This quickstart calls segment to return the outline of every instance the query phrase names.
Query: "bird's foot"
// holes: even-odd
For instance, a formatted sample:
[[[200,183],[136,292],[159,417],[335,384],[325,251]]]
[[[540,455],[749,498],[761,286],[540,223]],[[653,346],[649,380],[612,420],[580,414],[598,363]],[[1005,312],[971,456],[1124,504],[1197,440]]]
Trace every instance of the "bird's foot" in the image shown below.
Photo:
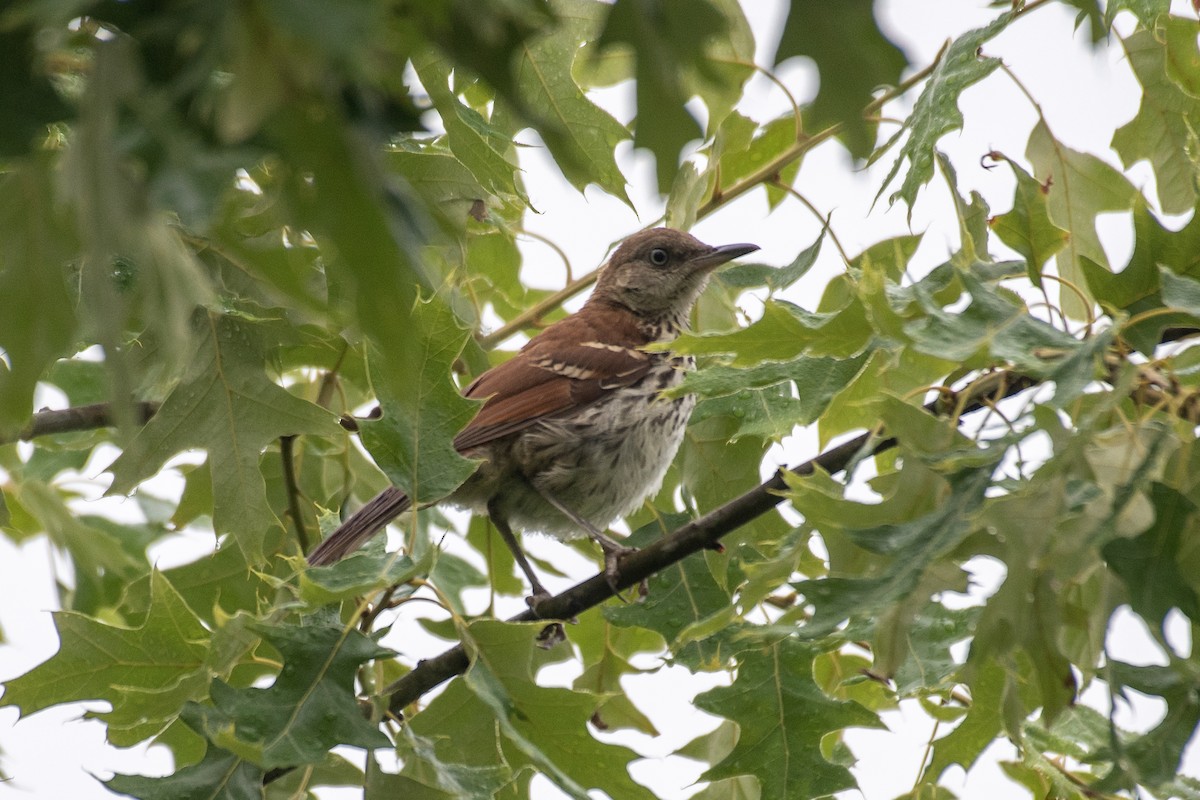
[[[620,560],[626,556],[637,552],[637,548],[620,545],[610,540],[610,544],[601,541],[601,545],[605,558],[605,566],[604,573],[607,581],[615,596],[625,602],[630,602],[619,592],[619,587],[621,575],[620,570]],[[644,579],[638,583],[637,594],[637,601],[644,599],[648,594],[648,582]]]
[[[541,630],[536,638],[536,646],[545,650],[550,650],[567,639],[564,626],[561,622],[554,622],[547,625]]]
[[[566,640],[565,628],[562,622],[556,621],[545,626],[539,633],[536,639],[536,643],[539,648],[549,650]],[[540,605],[553,597],[545,588],[538,584],[534,589],[533,593],[525,598],[527,604],[534,613],[540,615]],[[573,618],[566,621],[573,624],[578,621]]]
[[[539,584],[532,586],[533,590],[531,594],[525,598],[526,605],[536,613],[539,611],[539,606],[547,600],[551,599],[552,595],[543,587]]]

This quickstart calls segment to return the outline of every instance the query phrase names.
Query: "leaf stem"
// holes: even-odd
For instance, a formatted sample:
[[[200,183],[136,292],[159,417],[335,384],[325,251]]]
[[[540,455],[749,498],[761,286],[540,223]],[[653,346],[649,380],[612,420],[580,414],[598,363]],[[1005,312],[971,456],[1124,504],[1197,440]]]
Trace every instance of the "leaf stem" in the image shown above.
[[[294,444],[296,436],[292,435],[280,436],[280,452],[282,472],[287,500],[288,512],[291,517],[298,544],[302,553],[307,553],[310,543],[308,533],[304,523],[300,503],[300,492],[295,471]]]
[[[807,197],[792,186],[775,177],[768,183],[791,195],[806,207],[816,218],[822,222],[824,229],[828,234],[845,263],[850,265],[850,259],[831,225],[832,212],[825,217]]]

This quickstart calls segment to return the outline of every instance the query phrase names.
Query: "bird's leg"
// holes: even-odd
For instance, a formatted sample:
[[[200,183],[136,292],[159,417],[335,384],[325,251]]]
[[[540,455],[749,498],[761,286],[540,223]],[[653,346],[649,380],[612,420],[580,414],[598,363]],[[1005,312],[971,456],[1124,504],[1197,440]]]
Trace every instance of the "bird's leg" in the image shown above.
[[[526,598],[527,604],[536,612],[540,603],[552,596],[541,583],[514,535],[504,516],[499,512],[495,498],[488,503],[487,509],[490,518],[530,583],[532,594]],[[567,639],[562,622],[553,622],[545,627],[538,636],[538,645],[544,649],[548,649]]]
[[[622,544],[601,531],[589,521],[583,518],[552,496],[535,485],[532,480],[527,480],[528,485],[548,503],[574,523],[600,546],[605,556],[605,576],[611,588],[620,597],[618,589],[620,575],[619,562],[623,556],[636,552],[637,549]],[[642,581],[639,588],[639,593],[643,598],[648,592],[646,581]]]
[[[504,516],[499,512],[496,499],[490,500],[487,507],[488,515],[515,559],[518,565],[529,581],[532,593],[527,599],[528,605],[536,610],[536,605],[552,596],[541,583],[513,533]]]

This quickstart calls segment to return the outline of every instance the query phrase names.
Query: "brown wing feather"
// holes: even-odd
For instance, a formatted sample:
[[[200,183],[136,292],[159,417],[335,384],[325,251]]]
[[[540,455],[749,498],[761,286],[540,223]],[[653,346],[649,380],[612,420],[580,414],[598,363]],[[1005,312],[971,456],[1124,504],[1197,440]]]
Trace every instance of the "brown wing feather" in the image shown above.
[[[608,393],[641,379],[650,369],[653,357],[635,348],[646,342],[642,339],[614,343],[611,328],[602,333],[591,326],[567,325],[577,318],[569,318],[539,335],[514,358],[483,373],[464,391],[465,397],[487,399],[479,414],[454,440],[458,451],[467,451],[526,428],[542,419],[559,415],[595,402]]]

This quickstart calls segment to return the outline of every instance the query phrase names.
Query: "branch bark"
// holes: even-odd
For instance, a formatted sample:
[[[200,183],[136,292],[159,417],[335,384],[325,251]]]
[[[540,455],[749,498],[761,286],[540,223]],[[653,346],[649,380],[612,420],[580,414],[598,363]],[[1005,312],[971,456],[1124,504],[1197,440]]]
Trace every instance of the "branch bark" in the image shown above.
[[[60,433],[90,430],[112,426],[114,422],[111,403],[98,403],[58,410],[45,410],[35,413],[30,422],[13,437],[0,437],[0,444],[7,444],[16,441],[26,441],[42,436]],[[149,401],[140,401],[133,404],[136,419],[143,425],[158,411],[159,403]]]

